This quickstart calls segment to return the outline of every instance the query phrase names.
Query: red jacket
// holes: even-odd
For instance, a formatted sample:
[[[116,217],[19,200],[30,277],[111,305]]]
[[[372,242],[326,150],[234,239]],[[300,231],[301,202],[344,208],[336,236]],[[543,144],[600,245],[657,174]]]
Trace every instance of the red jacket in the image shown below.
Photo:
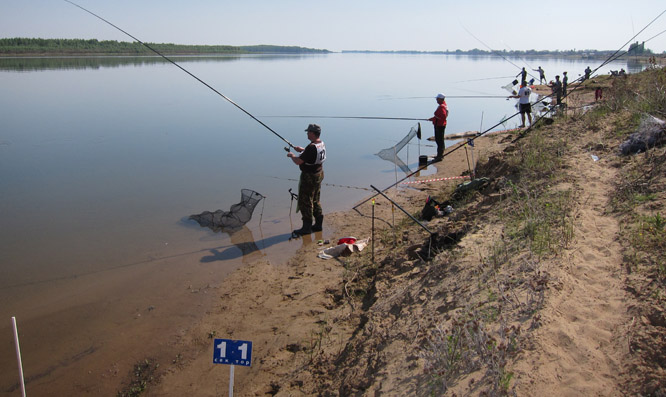
[[[447,124],[448,109],[447,105],[445,101],[443,101],[437,108],[434,114],[434,117],[430,118],[429,121],[434,122],[432,123],[436,126],[446,126]]]

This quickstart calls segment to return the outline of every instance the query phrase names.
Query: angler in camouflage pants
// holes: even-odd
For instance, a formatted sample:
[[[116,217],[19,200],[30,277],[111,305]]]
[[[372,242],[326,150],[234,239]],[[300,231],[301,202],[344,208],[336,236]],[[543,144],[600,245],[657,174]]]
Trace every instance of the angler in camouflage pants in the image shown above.
[[[320,194],[321,186],[324,176],[323,170],[317,173],[301,172],[298,194],[298,208],[301,213],[301,217],[304,223],[308,224],[312,224],[313,218],[316,219],[323,215],[320,200]]]
[[[298,235],[302,236],[315,232],[322,231],[323,215],[320,203],[320,195],[321,183],[324,177],[322,164],[326,161],[326,150],[324,142],[320,139],[321,127],[316,124],[309,124],[306,130],[308,139],[310,142],[305,148],[298,146],[292,148],[301,155],[293,154],[290,150],[287,155],[295,164],[299,166],[301,173],[299,184],[298,203],[298,210],[300,210],[303,222],[303,226],[299,229],[293,230],[292,235]]]

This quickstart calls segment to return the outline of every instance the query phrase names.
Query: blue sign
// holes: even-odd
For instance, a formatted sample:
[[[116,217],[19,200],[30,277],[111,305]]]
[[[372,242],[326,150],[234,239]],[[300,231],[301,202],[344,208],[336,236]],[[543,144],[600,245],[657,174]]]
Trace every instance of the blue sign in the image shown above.
[[[215,339],[214,342],[213,363],[216,364],[238,365],[245,366],[251,366],[252,345],[252,341],[247,341],[223,339]]]

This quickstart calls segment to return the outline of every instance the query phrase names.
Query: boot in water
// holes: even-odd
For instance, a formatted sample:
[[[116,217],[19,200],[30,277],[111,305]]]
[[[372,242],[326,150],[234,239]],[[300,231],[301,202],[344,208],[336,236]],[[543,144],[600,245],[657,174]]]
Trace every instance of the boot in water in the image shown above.
[[[312,227],[312,231],[314,232],[318,232],[322,231],[323,227],[322,228],[323,220],[324,216],[322,215],[315,217],[315,222],[313,226]]]
[[[312,233],[312,222],[310,221],[303,221],[303,225],[301,229],[297,229],[293,231],[294,236],[295,235],[307,235]]]

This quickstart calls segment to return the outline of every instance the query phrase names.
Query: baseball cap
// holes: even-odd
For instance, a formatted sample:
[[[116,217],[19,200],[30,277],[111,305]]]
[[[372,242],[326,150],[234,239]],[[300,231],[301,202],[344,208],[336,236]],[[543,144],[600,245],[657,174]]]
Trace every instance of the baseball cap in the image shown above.
[[[315,124],[309,124],[306,130],[304,131],[310,132],[321,133],[321,128],[319,125]]]

